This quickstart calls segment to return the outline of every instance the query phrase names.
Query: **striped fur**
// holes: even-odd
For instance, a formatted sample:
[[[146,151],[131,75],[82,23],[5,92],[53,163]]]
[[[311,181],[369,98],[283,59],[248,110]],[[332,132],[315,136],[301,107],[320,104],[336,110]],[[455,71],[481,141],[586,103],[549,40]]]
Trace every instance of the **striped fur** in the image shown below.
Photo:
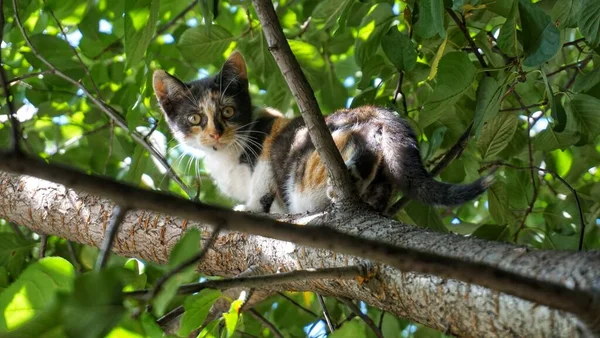
[[[245,208],[252,211],[297,213],[322,210],[328,206],[334,197],[328,186],[327,172],[309,137],[307,128],[301,118],[287,119],[271,108],[256,108],[251,105],[245,62],[239,53],[233,53],[216,76],[186,84],[161,70],[154,72],[154,88],[161,107],[176,139],[185,146],[200,149],[205,153],[204,164],[224,194],[245,204]],[[326,118],[327,125],[363,200],[377,210],[384,211],[397,192],[401,192],[425,203],[441,205],[457,205],[477,197],[490,185],[492,179],[485,177],[464,186],[435,181],[423,167],[415,134],[406,122],[387,109],[371,106],[340,110]]]

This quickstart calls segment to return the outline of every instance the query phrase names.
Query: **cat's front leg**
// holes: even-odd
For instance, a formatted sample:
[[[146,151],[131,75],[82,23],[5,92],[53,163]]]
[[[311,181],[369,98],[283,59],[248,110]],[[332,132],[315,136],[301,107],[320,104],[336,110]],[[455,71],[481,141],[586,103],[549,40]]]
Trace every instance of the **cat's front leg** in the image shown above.
[[[248,200],[246,202],[246,211],[259,212],[269,213],[276,195],[275,183],[270,161],[264,160],[259,160],[253,172],[250,187]]]

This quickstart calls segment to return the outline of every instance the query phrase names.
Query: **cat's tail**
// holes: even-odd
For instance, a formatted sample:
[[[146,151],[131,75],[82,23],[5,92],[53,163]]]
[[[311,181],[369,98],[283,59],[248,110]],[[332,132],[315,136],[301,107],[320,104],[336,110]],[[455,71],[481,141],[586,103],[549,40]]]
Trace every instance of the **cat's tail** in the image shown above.
[[[450,206],[458,205],[474,199],[485,191],[493,182],[493,175],[484,176],[469,184],[453,184],[436,181],[425,169],[422,162],[415,134],[405,120],[399,119],[389,111],[381,115],[384,119],[383,123],[382,146],[385,170],[393,182],[396,188],[412,198],[427,204]]]

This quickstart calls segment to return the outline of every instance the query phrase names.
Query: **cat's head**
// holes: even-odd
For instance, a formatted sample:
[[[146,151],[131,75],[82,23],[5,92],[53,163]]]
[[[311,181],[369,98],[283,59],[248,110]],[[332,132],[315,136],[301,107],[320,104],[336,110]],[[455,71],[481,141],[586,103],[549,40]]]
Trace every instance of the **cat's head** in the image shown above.
[[[252,122],[252,107],[248,87],[247,73],[245,61],[240,53],[234,51],[224,64],[219,73],[214,76],[188,83],[184,83],[175,77],[162,70],[156,70],[153,75],[153,87],[168,124],[176,139],[182,144],[203,150],[218,151],[232,147],[237,148],[243,140],[244,132]]]

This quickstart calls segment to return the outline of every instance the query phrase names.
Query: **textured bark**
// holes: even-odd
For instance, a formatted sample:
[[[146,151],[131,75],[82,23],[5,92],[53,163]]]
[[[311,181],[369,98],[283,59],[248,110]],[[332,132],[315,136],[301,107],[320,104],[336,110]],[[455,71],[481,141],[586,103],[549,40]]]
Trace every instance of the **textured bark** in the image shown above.
[[[505,337],[510,336],[555,337],[578,337],[587,335],[579,320],[572,315],[475,285],[425,274],[404,273],[386,265],[376,265],[376,275],[367,281],[353,280],[348,281],[330,280],[295,283],[277,286],[265,291],[288,290],[316,291],[322,294],[361,300],[371,305],[437,329],[461,336]],[[431,232],[382,218],[365,217],[350,210],[338,210],[334,214],[330,213],[285,219],[301,223],[325,223],[368,238],[387,239],[395,244],[494,265],[519,274],[586,290],[598,290],[600,286],[600,252],[579,253],[550,251],[532,251],[512,245]],[[110,201],[97,196],[68,189],[61,185],[26,176],[22,176],[0,172],[0,217],[27,227],[39,233],[52,234],[89,245],[100,246],[114,206]],[[223,232],[198,268],[205,274],[227,276],[240,274],[251,266],[257,266],[260,273],[270,273],[305,268],[345,266],[360,263],[361,259],[321,249],[315,249],[277,240],[235,232]],[[127,214],[116,239],[113,250],[120,255],[137,257],[161,263],[166,262],[169,251],[187,228],[194,227],[200,228],[207,239],[212,229],[206,225],[144,210],[133,210]]]

